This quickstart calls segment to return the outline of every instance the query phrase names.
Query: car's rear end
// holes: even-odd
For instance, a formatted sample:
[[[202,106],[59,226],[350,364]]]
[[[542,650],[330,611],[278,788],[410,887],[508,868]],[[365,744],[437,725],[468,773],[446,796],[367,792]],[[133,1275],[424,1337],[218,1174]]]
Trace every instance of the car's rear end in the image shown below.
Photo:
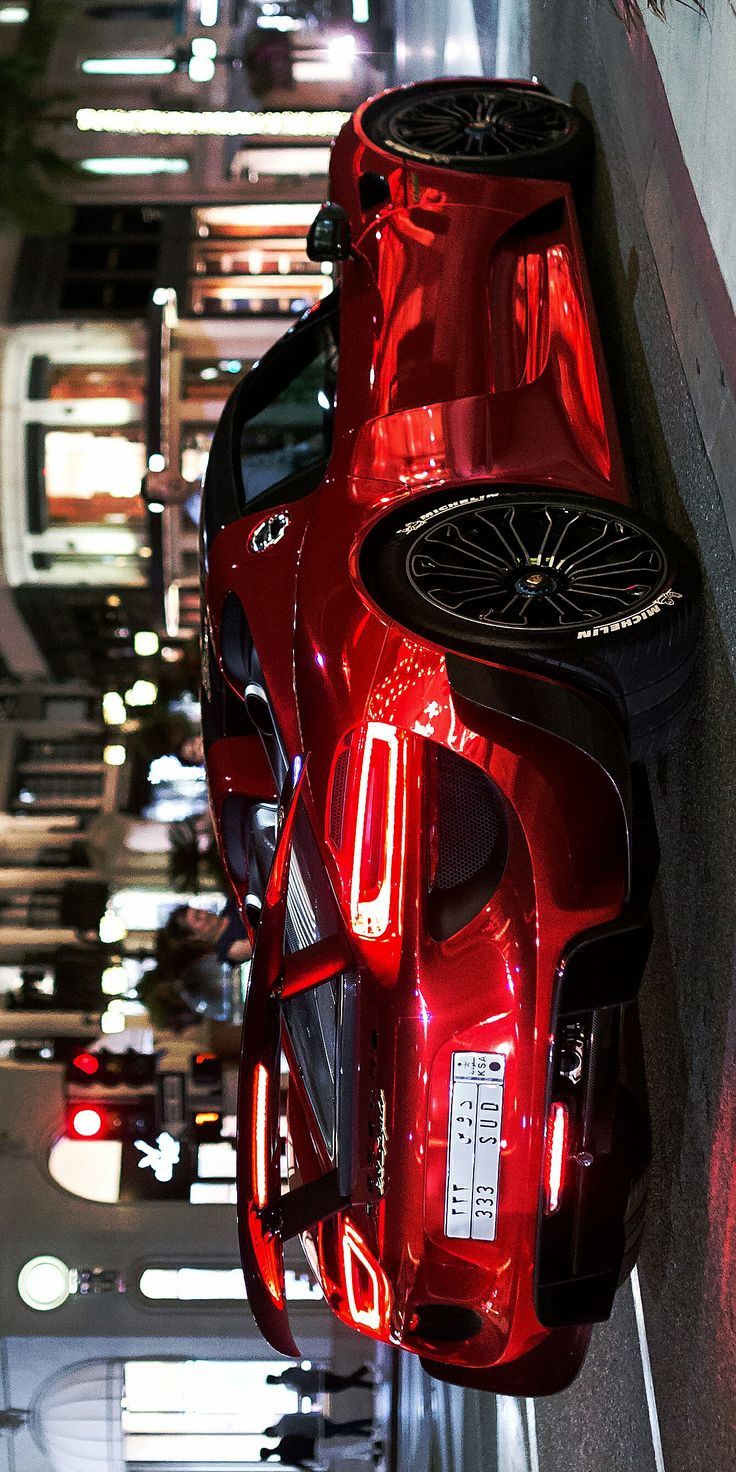
[[[393,630],[376,672],[366,720],[338,741],[330,762],[310,762],[310,791],[292,835],[284,915],[285,961],[274,965],[281,1045],[289,1066],[288,1110],[293,1191],[278,1204],[262,1199],[272,1236],[302,1230],[330,1305],[351,1326],[412,1350],[462,1382],[547,1394],[569,1382],[586,1352],[586,1324],[609,1314],[624,1256],[630,1198],[648,1163],[646,1103],[622,1073],[623,1054],[631,1049],[625,1008],[635,995],[647,947],[647,875],[642,873],[626,754],[610,715],[570,690],[589,722],[587,740],[577,745],[556,703],[561,686],[540,680],[535,718],[514,718],[514,691],[500,683],[493,692],[467,684],[469,660],[450,661]],[[245,1081],[243,1140],[252,1140],[258,1087]],[[252,1162],[243,1166],[244,1219],[252,1212]],[[246,1039],[264,1031],[246,1015]],[[276,1086],[276,1064],[258,1057]]]

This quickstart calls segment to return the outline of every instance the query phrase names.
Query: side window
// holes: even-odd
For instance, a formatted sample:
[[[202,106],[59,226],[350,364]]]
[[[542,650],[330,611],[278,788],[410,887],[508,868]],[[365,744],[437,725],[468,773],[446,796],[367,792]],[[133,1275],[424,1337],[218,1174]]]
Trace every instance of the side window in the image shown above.
[[[337,368],[337,310],[333,309],[276,346],[271,360],[264,359],[245,391],[245,414],[240,437],[241,472],[246,505],[249,510],[256,501],[286,501],[306,494],[320,484],[331,450]]]

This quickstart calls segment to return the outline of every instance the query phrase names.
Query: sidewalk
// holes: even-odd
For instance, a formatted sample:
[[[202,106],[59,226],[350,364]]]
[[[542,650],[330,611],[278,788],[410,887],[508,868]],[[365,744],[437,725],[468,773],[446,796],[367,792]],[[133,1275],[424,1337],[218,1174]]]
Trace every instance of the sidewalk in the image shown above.
[[[733,228],[734,150],[736,146],[736,107],[724,97],[730,72],[732,91],[736,84],[736,16],[728,10],[730,41],[718,55],[704,19],[672,3],[667,24],[647,14],[646,27],[625,37],[614,16],[600,17],[599,37],[614,99],[627,87],[632,67],[638,80],[643,103],[634,119],[618,107],[618,118],[643,218],[651,243],[675,339],[705,447],[718,483],[732,545],[736,546],[736,319],[733,302],[736,292],[736,233]],[[711,100],[722,97],[719,128]],[[683,46],[683,35],[693,32],[692,46]]]
[[[437,1381],[426,1375],[417,1356],[407,1353],[386,1351],[391,1357],[390,1370],[384,1367],[386,1398],[383,1408],[384,1418],[381,1430],[387,1450],[386,1464],[387,1472],[490,1472],[496,1437],[488,1434],[488,1415],[495,1427],[495,1397],[482,1395]],[[377,1422],[381,1423],[380,1399],[377,1408]],[[511,1463],[505,1472],[518,1472]],[[485,1414],[481,1414],[481,1402],[485,1403]]]
[[[418,1358],[409,1354],[397,1354],[393,1371],[394,1388],[392,1402],[394,1430],[388,1467],[390,1472],[496,1472],[539,1472],[533,1403],[509,1396],[498,1397],[476,1391],[468,1391],[430,1378],[422,1370]]]
[[[729,5],[716,0],[705,0],[706,14],[700,14],[693,6],[667,0],[667,19],[665,23],[648,11],[644,12],[646,35],[656,61],[685,163],[732,304],[736,302],[736,242],[733,231],[736,142],[736,16]]]

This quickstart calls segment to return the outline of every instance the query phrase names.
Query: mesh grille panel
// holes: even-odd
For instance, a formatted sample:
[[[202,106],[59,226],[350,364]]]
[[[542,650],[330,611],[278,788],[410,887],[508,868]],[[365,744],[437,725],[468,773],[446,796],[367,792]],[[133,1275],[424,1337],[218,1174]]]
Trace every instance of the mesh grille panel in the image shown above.
[[[335,847],[339,849],[342,844],[344,812],[347,784],[349,753],[345,748],[336,761],[331,798],[330,811],[330,838]]]
[[[438,862],[434,888],[441,891],[453,889],[468,882],[495,858],[500,844],[506,845],[505,823],[501,799],[494,784],[478,767],[441,746],[437,754],[437,788],[439,803],[439,827]]]

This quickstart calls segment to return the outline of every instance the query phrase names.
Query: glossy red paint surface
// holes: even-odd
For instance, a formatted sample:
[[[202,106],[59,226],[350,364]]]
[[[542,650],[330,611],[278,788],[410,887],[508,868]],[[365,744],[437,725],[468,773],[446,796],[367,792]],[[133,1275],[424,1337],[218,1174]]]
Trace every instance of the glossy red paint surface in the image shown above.
[[[330,196],[346,208],[360,255],[342,266],[341,357],[333,452],[322,486],[287,507],[289,525],[280,541],[257,555],[248,540],[266,512],[253,512],[219,532],[208,552],[207,600],[216,655],[221,658],[219,623],[226,598],[235,594],[245,611],[287,757],[310,753],[303,800],[345,923],[359,979],[359,1032],[354,1090],[354,1152],[350,1208],[322,1222],[312,1235],[327,1299],[345,1322],[436,1360],[488,1374],[565,1339],[570,1379],[585,1351],[588,1331],[560,1334],[539,1324],[533,1299],[537,1222],[544,1175],[547,1075],[557,966],[566,944],[581,932],[620,915],[626,892],[626,842],[620,802],[603,768],[572,745],[508,715],[495,715],[457,699],[450,688],[443,648],[405,632],[369,599],[356,567],[364,534],[390,507],[445,486],[448,494],[475,481],[551,485],[626,503],[628,494],[570,191],[558,183],[492,179],[400,164],[367,144],[358,113],[336,142]],[[432,861],[432,761],[443,746],[490,775],[504,797],[508,821],[508,859],[499,886],[474,919],[445,941],[432,938],[425,913]],[[401,866],[392,883],[390,923],[375,937],[356,930],[350,905],[370,882],[328,836],[335,763],[346,742],[363,741],[367,722],[399,732],[401,785],[392,838]],[[449,1239],[444,1231],[451,1054],[463,1049],[505,1054],[506,1072],[497,1236],[494,1242]],[[209,756],[209,781],[216,824],[226,795],[249,792],[246,749],[232,739],[215,742]],[[290,1134],[301,1180],[316,1179],[325,1168],[308,1099],[297,1079],[289,1095]],[[420,1306],[451,1302],[480,1314],[480,1331],[461,1343],[436,1344],[422,1336]],[[278,1314],[273,1246],[254,1225],[246,1171],[242,1218]],[[388,177],[392,202],[367,216],[360,212],[356,179],[368,168]],[[559,200],[559,228],[552,242],[522,221]]]

